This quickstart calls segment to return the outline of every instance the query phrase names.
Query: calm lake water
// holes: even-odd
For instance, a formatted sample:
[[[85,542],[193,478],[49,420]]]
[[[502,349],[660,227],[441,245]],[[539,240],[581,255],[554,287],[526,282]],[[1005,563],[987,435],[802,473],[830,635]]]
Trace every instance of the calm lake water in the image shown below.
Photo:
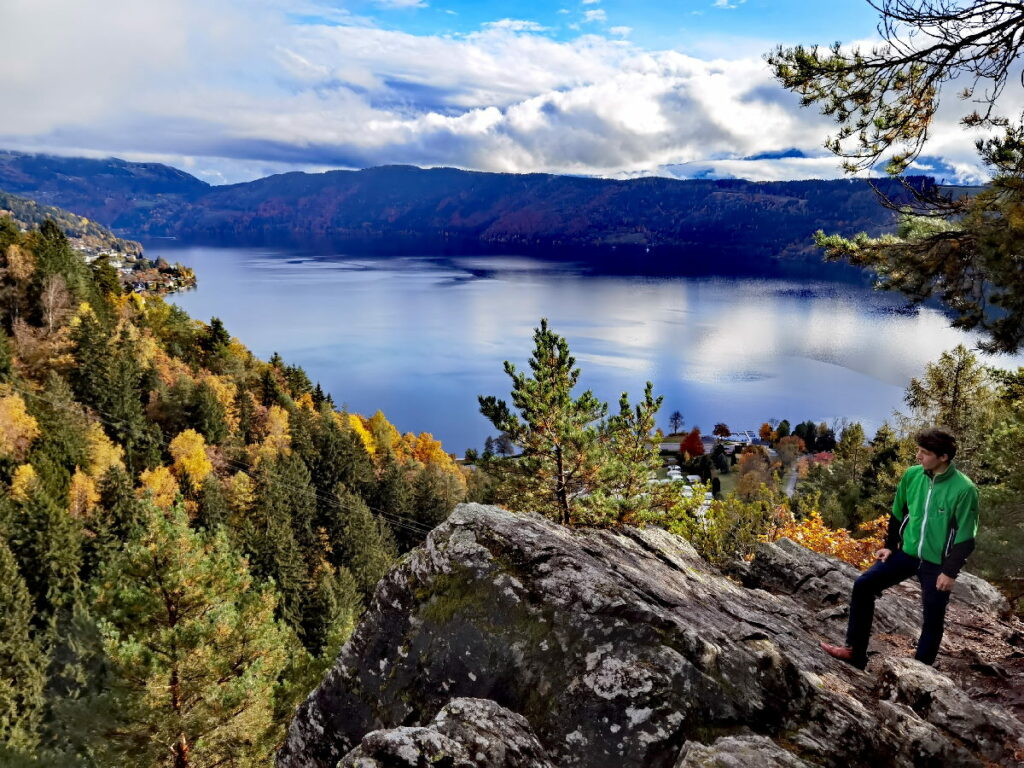
[[[581,383],[614,406],[622,390],[637,398],[648,379],[665,398],[659,423],[666,428],[670,412],[681,410],[688,425],[707,431],[720,420],[734,429],[755,429],[768,418],[831,421],[841,418],[863,422],[869,433],[901,406],[906,383],[943,351],[974,338],[949,328],[945,316],[931,308],[906,313],[901,298],[843,284],[750,279],[634,278],[596,276],[577,266],[513,257],[417,258],[322,257],[251,248],[173,248],[150,245],[146,253],[195,267],[199,288],[171,299],[197,319],[222,318],[228,329],[262,359],[278,351],[288,363],[301,365],[341,405],[368,416],[380,408],[401,431],[432,432],[451,453],[480,445],[493,428],[477,411],[477,394],[494,394],[508,399],[510,382],[501,365],[507,358],[523,369],[532,348],[532,332],[543,316],[566,338],[582,370]],[[1020,357],[994,360],[1003,366],[1023,364]]]

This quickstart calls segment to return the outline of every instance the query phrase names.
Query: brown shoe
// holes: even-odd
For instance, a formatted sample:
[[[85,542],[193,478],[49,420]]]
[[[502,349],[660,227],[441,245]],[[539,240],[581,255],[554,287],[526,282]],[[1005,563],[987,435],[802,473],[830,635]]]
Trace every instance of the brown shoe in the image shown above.
[[[823,651],[829,655],[862,670],[866,667],[867,658],[856,658],[852,648],[845,646],[832,645],[821,641],[820,646]]]

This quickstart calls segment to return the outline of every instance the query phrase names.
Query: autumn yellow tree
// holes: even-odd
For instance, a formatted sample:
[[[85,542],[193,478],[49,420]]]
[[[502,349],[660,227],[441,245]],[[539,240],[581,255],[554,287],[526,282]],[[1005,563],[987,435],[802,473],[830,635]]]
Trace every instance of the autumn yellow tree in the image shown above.
[[[253,457],[253,463],[258,464],[263,461],[275,459],[282,456],[291,455],[291,437],[289,427],[289,416],[288,411],[277,405],[271,405],[267,412],[264,426],[265,437],[256,448]]]
[[[109,469],[114,468],[124,470],[124,449],[109,439],[99,422],[93,422],[88,426],[87,435],[89,462],[86,472],[95,480],[102,478]]]
[[[10,394],[0,398],[0,456],[17,461],[23,460],[33,441],[39,436],[40,432],[37,420],[27,412],[25,402],[19,394]]]
[[[154,505],[162,509],[168,509],[172,506],[180,491],[180,487],[170,469],[164,466],[159,466],[151,470],[144,470],[140,475],[140,485],[138,494],[141,498],[149,494]]]
[[[74,517],[81,519],[89,516],[100,498],[100,494],[92,477],[77,467],[71,478],[68,493],[69,502],[68,509],[70,514]]]
[[[367,453],[373,458],[376,454],[376,444],[372,435],[366,425],[362,417],[356,414],[348,414],[348,424],[350,427],[360,439]]]
[[[202,435],[191,429],[187,429],[175,437],[169,445],[169,451],[173,459],[173,469],[177,478],[181,481],[190,492],[197,493],[206,477],[213,471],[213,466],[206,452],[206,442]]]
[[[10,494],[12,499],[23,502],[28,500],[38,479],[38,476],[33,466],[27,463],[18,466],[14,471],[11,479]]]

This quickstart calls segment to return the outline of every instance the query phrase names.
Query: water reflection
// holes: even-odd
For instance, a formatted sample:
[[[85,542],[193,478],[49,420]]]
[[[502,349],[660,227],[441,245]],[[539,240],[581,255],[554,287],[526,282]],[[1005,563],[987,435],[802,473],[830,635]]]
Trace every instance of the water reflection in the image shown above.
[[[306,371],[351,410],[369,413],[381,407],[401,430],[433,432],[453,452],[480,445],[490,429],[475,407],[477,394],[508,395],[508,380],[501,368],[506,358],[523,367],[530,351],[532,332],[540,317],[548,317],[554,330],[566,336],[583,370],[582,383],[613,404],[622,390],[638,395],[649,378],[665,399],[663,422],[673,410],[682,410],[688,424],[710,429],[717,420],[738,428],[754,428],[767,418],[830,420],[841,417],[863,421],[870,431],[899,407],[906,382],[941,352],[972,338],[952,328],[937,310],[905,311],[902,300],[853,286],[773,280],[608,277],[588,275],[577,266],[508,257],[414,258],[315,257],[263,249],[197,248],[167,250],[157,247],[152,252],[196,268],[200,287],[173,300],[198,319],[220,316],[230,331],[264,359],[276,350]],[[1022,362],[1003,358],[1002,366]]]

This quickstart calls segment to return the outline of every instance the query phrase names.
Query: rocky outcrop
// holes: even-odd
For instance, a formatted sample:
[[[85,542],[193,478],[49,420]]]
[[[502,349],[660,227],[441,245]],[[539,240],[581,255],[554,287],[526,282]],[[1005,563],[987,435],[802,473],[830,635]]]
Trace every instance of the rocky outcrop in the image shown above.
[[[753,734],[721,737],[711,745],[705,745],[695,741],[690,742],[684,746],[675,768],[753,768],[810,768],[811,764],[802,760],[790,752],[780,747],[766,737]]]
[[[433,768],[557,768],[550,761],[524,718],[488,700],[461,698],[450,701],[427,727],[402,727],[386,730],[373,731],[363,737],[361,744],[342,759],[338,768],[390,768],[394,766]]]
[[[1018,764],[1024,729],[1013,706],[1000,692],[1023,687],[1024,667],[1012,641],[1020,626],[999,619],[991,603],[959,600],[951,607],[948,634],[938,672],[909,661],[918,612],[913,585],[880,600],[879,651],[864,674],[819,652],[817,642],[842,638],[846,601],[855,570],[786,541],[764,547],[745,573],[746,587],[725,577],[701,559],[687,542],[662,530],[572,531],[532,515],[516,515],[491,507],[463,505],[379,583],[372,604],[327,677],[298,710],[278,759],[278,768],[332,768],[345,766],[417,765],[421,755],[474,755],[480,744],[508,743],[508,750],[484,765],[542,765],[639,768],[746,765],[923,766]],[[437,723],[446,706],[480,714],[480,722],[502,723],[456,732]],[[538,763],[499,762],[518,750]],[[531,728],[543,752],[523,752]],[[398,754],[396,744],[413,762],[386,762],[380,756]],[[486,714],[465,698],[492,701]]]

